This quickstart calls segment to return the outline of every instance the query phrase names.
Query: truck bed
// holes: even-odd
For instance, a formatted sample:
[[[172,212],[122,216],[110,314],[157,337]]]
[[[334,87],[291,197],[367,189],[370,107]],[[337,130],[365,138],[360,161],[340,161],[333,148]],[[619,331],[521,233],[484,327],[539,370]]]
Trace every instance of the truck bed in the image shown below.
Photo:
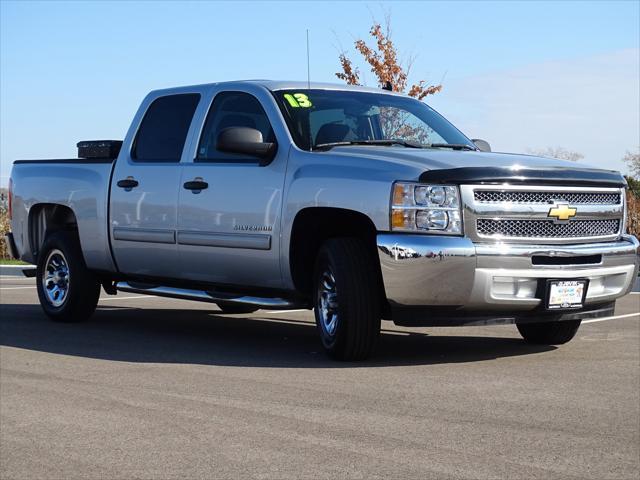
[[[115,267],[112,259],[108,233],[108,200],[110,180],[114,159],[91,159],[72,158],[60,159],[16,160],[12,170],[13,194],[13,233],[17,249],[22,259],[30,263],[35,261],[30,243],[35,240],[29,238],[29,222],[37,222],[39,208],[48,204],[55,204],[68,207],[75,213],[81,245],[85,260],[89,268],[106,271],[115,271]]]

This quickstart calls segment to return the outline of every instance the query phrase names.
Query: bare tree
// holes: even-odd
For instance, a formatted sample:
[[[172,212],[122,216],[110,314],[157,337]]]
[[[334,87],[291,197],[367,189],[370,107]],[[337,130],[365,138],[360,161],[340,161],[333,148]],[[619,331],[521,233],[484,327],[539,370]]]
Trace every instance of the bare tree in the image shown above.
[[[631,175],[626,178],[628,185],[626,198],[627,202],[627,231],[640,239],[640,146],[636,152],[627,151],[622,160],[628,165]]]
[[[636,177],[640,178],[640,146],[636,152],[627,151],[623,159],[628,166],[632,175]]]
[[[577,161],[583,159],[584,155],[578,152],[568,150],[561,147],[549,147],[542,149],[527,149],[527,152],[534,155],[565,160],[573,161]]]

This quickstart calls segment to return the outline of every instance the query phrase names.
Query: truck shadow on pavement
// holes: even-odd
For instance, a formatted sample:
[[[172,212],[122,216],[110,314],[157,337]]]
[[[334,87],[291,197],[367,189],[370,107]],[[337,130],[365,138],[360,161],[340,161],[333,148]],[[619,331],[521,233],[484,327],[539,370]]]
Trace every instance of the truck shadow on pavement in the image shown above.
[[[142,309],[111,306],[99,308],[89,322],[74,324],[62,324],[48,321],[38,305],[2,304],[0,318],[0,345],[50,353],[126,362],[177,363],[228,366],[299,368],[337,368],[376,367],[472,362],[539,353],[556,349],[552,347],[526,345],[519,337],[504,337],[462,336],[465,329],[460,329],[460,335],[433,336],[407,329],[391,331],[389,322],[384,322],[378,351],[372,361],[345,363],[332,361],[323,353],[313,323],[308,320],[295,320],[261,311],[249,316],[221,316],[219,312],[206,310]]]

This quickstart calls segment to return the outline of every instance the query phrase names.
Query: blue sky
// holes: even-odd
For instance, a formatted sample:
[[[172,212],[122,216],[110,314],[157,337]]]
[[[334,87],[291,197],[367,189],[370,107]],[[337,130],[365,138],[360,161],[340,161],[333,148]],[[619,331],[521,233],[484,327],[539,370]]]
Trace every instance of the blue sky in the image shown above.
[[[413,80],[444,81],[443,92],[426,100],[470,136],[485,138],[500,152],[559,146],[583,153],[587,164],[627,170],[619,158],[639,146],[640,2],[316,2],[19,2],[2,0],[0,8],[0,182],[5,185],[13,159],[76,156],[75,143],[80,139],[123,138],[130,120],[143,96],[152,88],[244,78],[306,79],[305,30],[310,29],[312,80],[335,81],[340,47],[350,50],[355,36],[366,36],[373,16],[381,20],[386,12],[391,12],[394,40],[405,57],[414,55]],[[363,77],[373,85],[371,73]]]

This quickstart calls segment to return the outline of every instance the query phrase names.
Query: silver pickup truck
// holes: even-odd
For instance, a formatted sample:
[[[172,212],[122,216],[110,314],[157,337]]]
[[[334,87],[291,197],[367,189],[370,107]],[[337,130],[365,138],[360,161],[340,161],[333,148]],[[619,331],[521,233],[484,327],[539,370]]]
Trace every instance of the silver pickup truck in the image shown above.
[[[368,88],[288,82],[242,81],[157,90],[145,97],[123,141],[80,142],[78,159],[15,161],[11,176],[12,233],[6,238],[15,257],[37,264],[37,291],[44,312],[55,321],[85,321],[94,312],[102,288],[106,293],[131,292],[217,303],[223,313],[245,313],[262,309],[313,308],[322,346],[337,359],[364,359],[374,351],[383,319],[407,326],[439,326],[513,323],[527,342],[561,345],[573,338],[582,320],[611,315],[616,299],[628,293],[638,272],[638,240],[625,234],[625,180],[618,172],[533,156],[492,153],[486,141],[469,139],[425,103],[393,92]]]

